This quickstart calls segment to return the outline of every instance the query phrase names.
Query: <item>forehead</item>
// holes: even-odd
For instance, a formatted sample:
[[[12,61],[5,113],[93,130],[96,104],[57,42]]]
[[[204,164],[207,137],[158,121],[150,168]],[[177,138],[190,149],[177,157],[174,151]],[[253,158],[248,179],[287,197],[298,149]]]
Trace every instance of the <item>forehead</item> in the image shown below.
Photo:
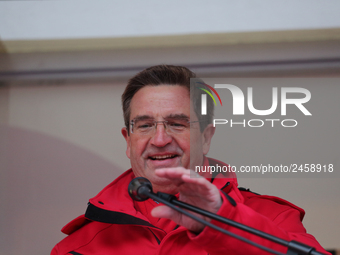
[[[190,117],[190,97],[188,89],[186,87],[177,85],[160,85],[156,86],[147,86],[139,90],[133,97],[131,101],[131,111],[130,120],[138,116],[149,116],[155,118],[160,117],[164,117],[175,114],[184,114]]]

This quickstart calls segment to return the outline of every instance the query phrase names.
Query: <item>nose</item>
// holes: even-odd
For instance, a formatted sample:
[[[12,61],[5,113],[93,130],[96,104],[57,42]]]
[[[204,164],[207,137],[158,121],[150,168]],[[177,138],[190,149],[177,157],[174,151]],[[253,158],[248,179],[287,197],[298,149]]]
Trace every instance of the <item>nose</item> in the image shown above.
[[[158,147],[163,147],[172,142],[172,136],[167,134],[164,123],[157,123],[156,129],[154,134],[150,141],[151,144]]]

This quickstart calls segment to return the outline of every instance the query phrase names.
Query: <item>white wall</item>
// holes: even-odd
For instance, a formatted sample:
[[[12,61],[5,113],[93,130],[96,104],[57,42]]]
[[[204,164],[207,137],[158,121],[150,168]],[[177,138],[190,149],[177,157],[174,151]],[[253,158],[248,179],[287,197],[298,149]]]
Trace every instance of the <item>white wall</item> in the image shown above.
[[[301,1],[289,0],[284,1],[276,0],[259,0],[225,1],[221,0],[205,1],[183,1],[179,0],[165,1],[148,0],[144,1],[119,1],[103,0],[99,1],[83,0],[74,0],[70,1],[0,1],[0,36],[2,40],[92,38],[131,37],[141,36],[218,33],[260,31],[299,30],[311,29],[334,28],[340,26],[340,18],[338,14],[340,7],[340,2],[336,0],[305,0]]]

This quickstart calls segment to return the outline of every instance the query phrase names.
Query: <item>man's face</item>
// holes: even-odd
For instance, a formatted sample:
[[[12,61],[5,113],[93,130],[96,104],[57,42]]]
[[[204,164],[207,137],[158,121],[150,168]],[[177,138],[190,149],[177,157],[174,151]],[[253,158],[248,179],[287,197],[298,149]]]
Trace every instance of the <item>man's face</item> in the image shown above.
[[[153,185],[154,191],[160,191],[172,193],[178,193],[171,183],[163,178],[155,176],[155,169],[161,168],[182,167],[190,170],[190,137],[191,139],[191,144],[195,144],[191,150],[191,166],[198,165],[202,165],[203,157],[209,150],[211,137],[207,137],[206,130],[202,133],[200,132],[199,123],[192,123],[191,127],[179,133],[171,133],[167,131],[162,123],[158,123],[154,133],[146,135],[135,132],[128,135],[126,128],[122,128],[122,133],[126,140],[127,144],[127,148],[126,153],[130,160],[133,171],[136,177],[144,177],[150,180]],[[157,86],[147,86],[141,89],[133,96],[130,107],[131,108],[130,121],[134,119],[147,118],[157,121],[162,121],[180,117],[185,118],[189,121],[198,121],[197,116],[191,111],[189,90],[185,87],[176,85],[161,85]],[[190,114],[192,114],[192,118],[190,120]]]

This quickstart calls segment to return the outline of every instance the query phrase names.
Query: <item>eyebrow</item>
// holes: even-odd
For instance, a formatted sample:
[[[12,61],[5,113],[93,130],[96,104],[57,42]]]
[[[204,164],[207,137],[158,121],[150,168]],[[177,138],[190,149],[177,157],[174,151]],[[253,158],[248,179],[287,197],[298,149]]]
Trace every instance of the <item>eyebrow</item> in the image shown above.
[[[152,119],[154,118],[148,115],[138,115],[132,120],[143,120]]]
[[[189,120],[190,118],[190,117],[184,114],[171,114],[164,117],[165,121],[167,119],[176,119]],[[132,120],[153,120],[154,118],[149,115],[138,115]]]
[[[189,120],[190,118],[190,117],[184,114],[171,114],[167,116],[166,115],[165,119],[180,119]]]

